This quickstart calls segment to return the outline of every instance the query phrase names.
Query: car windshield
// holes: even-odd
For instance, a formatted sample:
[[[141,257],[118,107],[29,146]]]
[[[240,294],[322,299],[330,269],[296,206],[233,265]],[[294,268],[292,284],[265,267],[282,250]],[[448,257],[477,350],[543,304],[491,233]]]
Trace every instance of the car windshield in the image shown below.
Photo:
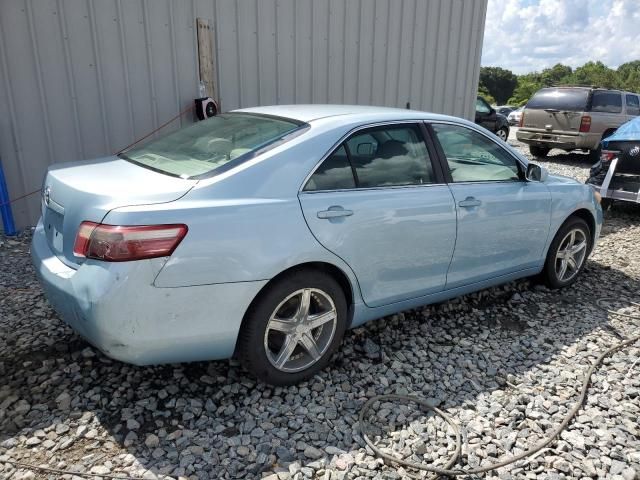
[[[529,101],[526,106],[527,109],[553,109],[563,111],[585,111],[587,108],[589,89],[574,88],[549,88],[538,91]]]
[[[288,138],[304,124],[291,120],[262,115],[246,113],[224,113],[170,133],[152,141],[143,146],[132,149],[121,154],[121,158],[160,172],[183,178],[190,178],[206,176],[217,170],[235,165],[264,151],[264,149]]]

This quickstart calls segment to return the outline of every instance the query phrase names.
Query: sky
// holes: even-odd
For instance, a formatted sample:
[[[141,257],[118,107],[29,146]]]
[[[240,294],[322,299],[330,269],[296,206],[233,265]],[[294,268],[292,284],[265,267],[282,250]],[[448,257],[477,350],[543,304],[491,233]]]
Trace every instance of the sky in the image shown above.
[[[489,0],[481,62],[483,66],[498,66],[509,69],[518,74],[536,71],[561,63],[577,67],[591,60],[599,60],[613,68],[632,60],[640,60],[640,0]]]

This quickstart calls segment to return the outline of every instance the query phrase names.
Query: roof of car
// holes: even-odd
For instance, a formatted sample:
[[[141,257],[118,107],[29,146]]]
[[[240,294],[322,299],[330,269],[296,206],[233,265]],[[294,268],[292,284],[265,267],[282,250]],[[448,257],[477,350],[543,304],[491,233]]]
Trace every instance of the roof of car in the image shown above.
[[[307,104],[300,104],[296,105],[282,105],[266,106],[247,108],[233,111],[238,112],[257,113],[271,115],[288,118],[303,122],[308,122],[324,118],[349,115],[363,115],[367,116],[378,113],[386,117],[393,115],[400,117],[409,117],[414,118],[430,116],[438,116],[425,112],[396,108],[372,106],[352,105]]]

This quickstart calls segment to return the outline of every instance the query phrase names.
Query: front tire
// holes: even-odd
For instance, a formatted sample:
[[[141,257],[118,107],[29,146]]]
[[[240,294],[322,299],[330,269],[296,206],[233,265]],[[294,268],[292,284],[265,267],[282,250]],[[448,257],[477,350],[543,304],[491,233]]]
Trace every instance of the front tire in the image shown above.
[[[508,138],[509,132],[507,128],[503,127],[504,128],[500,128],[496,133],[497,136],[502,140],[506,142]]]
[[[574,283],[586,265],[586,261],[592,247],[592,241],[589,227],[583,219],[576,217],[572,217],[559,229],[550,246],[542,275],[548,286],[555,289],[565,287]]]
[[[330,275],[318,271],[306,270],[293,273],[278,280],[258,297],[247,313],[239,336],[237,353],[240,361],[246,370],[263,382],[280,386],[291,385],[310,378],[326,366],[342,340],[347,322],[347,302],[340,286]]]

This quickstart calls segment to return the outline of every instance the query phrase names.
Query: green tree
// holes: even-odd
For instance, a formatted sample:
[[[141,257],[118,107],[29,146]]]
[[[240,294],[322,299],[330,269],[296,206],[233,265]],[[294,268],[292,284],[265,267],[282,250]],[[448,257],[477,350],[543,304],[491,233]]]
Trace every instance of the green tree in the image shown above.
[[[590,61],[574,70],[569,66],[558,63],[552,67],[544,69],[540,72],[533,72],[517,76],[513,75],[510,71],[496,67],[482,67],[481,72],[478,93],[489,101],[493,100],[499,104],[507,103],[511,105],[523,106],[541,88],[552,86],[573,85],[597,86],[608,88],[617,88],[640,93],[640,59],[621,64],[617,69],[612,69],[600,62]],[[510,90],[509,84],[511,75],[516,79],[514,88]],[[502,93],[510,91],[509,97],[505,98]]]
[[[513,93],[513,96],[509,98],[508,102],[510,105],[521,106],[525,105],[528,101],[539,89],[543,87],[542,83],[537,82],[532,79],[523,78],[518,80],[518,84],[516,88]]]
[[[509,70],[498,67],[481,67],[479,81],[479,85],[487,90],[487,91],[495,100],[499,104],[504,104],[512,95],[517,85],[517,76]]]
[[[619,66],[616,72],[620,88],[631,91],[638,92],[640,93],[640,60],[635,60],[637,61],[628,62]]]
[[[551,86],[560,84],[564,83],[566,84],[573,72],[571,67],[559,63],[550,68],[547,68],[542,71],[540,75],[540,82],[545,86]]]
[[[496,101],[494,97],[492,96],[484,85],[479,85],[478,90],[478,95],[484,98],[485,101],[491,105],[495,105]]]
[[[609,88],[618,88],[619,83],[617,78],[616,71],[611,69],[599,61],[597,62],[590,61],[580,67],[576,68],[572,75],[568,79],[569,83],[588,86],[592,85],[595,86]]]

